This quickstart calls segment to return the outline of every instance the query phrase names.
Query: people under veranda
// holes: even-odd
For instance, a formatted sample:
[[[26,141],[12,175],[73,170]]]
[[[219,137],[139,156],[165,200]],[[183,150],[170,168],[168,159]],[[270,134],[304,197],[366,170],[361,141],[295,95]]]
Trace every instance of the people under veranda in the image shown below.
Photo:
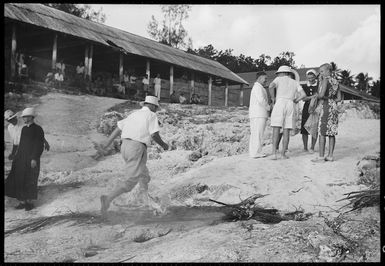
[[[146,96],[145,101],[140,103],[143,108],[132,113],[122,120],[118,121],[116,129],[111,134],[105,143],[95,144],[99,154],[104,154],[106,149],[113,141],[117,137],[121,134],[122,144],[121,149],[121,153],[125,163],[125,173],[126,179],[122,182],[117,184],[116,188],[107,195],[100,196],[101,206],[101,213],[103,217],[107,217],[107,211],[112,201],[121,194],[129,192],[139,183],[140,194],[139,203],[149,206],[148,185],[151,178],[146,164],[147,160],[147,148],[151,143],[151,138],[166,151],[170,147],[163,141],[159,133],[160,129],[156,112],[159,107],[158,99],[154,96]]]
[[[170,98],[170,103],[179,103],[179,100],[176,94],[176,91],[175,90],[171,93]]]
[[[274,105],[271,116],[271,125],[273,128],[273,140],[272,147],[273,159],[278,159],[277,154],[277,150],[278,140],[280,128],[283,128],[283,147],[281,153],[281,159],[288,159],[286,153],[290,136],[290,131],[293,127],[294,104],[298,103],[301,99],[305,97],[306,95],[298,81],[292,79],[290,76],[292,72],[290,66],[281,66],[276,73],[277,77],[270,83],[269,88],[271,92],[276,87],[276,93],[275,98],[273,98]],[[299,97],[295,97],[296,92],[300,92]]]
[[[40,158],[44,148],[44,132],[42,128],[34,122],[35,112],[33,108],[27,108],[23,110],[22,115],[21,115],[26,125],[22,128],[19,146],[12,162],[11,170],[5,182],[5,195],[12,198],[16,198],[19,202],[15,209],[24,209],[28,211],[34,208],[33,200],[37,200],[37,187],[40,168]]]
[[[199,95],[194,93],[195,94],[192,94],[190,102],[192,104],[200,104],[201,102],[200,97]]]
[[[179,98],[179,103],[184,104],[188,103],[187,102],[187,98],[185,97],[183,92],[181,92]]]
[[[160,100],[161,90],[161,81],[160,74],[158,73],[155,78],[154,81],[154,91],[155,95],[158,99],[159,100]]]

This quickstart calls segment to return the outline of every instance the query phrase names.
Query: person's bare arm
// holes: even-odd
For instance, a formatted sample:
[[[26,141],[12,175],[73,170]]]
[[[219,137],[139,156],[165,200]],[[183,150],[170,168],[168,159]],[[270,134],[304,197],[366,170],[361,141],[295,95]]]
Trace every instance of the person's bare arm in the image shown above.
[[[153,140],[165,150],[168,150],[169,147],[168,144],[164,142],[160,136],[159,132],[158,131],[154,133],[151,136]]]
[[[325,96],[326,89],[328,80],[326,78],[322,78],[324,79],[321,79],[320,83],[321,85],[321,89],[317,97],[319,99],[327,100],[328,98],[329,97]]]
[[[50,150],[50,146],[46,139],[44,137],[44,148],[47,152],[48,151]]]
[[[104,149],[108,147],[113,141],[121,132],[122,131],[118,128],[120,127],[116,127],[116,128],[111,134],[106,141],[105,141],[101,143],[101,147]]]
[[[295,103],[299,103],[298,102],[306,97],[306,94],[303,90],[303,88],[299,93],[301,94],[294,100]]]

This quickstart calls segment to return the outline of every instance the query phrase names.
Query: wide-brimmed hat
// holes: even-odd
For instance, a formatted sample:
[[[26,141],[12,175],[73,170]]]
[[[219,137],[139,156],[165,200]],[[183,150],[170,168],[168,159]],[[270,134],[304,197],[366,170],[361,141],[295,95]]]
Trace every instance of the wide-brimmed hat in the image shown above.
[[[158,107],[160,107],[158,100],[158,98],[154,96],[146,96],[145,101],[140,102],[141,107],[142,106],[146,103],[152,104]]]
[[[6,110],[4,114],[5,121],[6,119],[7,121],[12,119],[18,115],[16,114],[11,110]]]
[[[30,108],[32,107],[28,108],[25,108],[22,113],[21,116],[22,117],[28,116],[32,116],[34,117],[36,116],[34,108]]]
[[[307,71],[306,74],[307,75],[311,73],[315,75],[316,77],[317,73],[314,69],[311,69]]]
[[[291,68],[288,66],[282,65],[284,66],[280,66],[277,72],[276,73],[276,74],[281,73],[292,73]]]

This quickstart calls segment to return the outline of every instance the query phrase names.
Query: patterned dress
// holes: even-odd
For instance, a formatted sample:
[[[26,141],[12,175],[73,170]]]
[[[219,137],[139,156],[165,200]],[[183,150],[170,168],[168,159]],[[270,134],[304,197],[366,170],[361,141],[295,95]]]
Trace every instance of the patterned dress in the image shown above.
[[[328,78],[327,87],[325,92],[325,96],[330,97],[326,100],[324,100],[321,106],[319,121],[319,126],[318,131],[320,135],[325,136],[336,136],[338,133],[338,112],[336,98],[337,100],[338,90],[339,88],[337,80],[333,76]]]

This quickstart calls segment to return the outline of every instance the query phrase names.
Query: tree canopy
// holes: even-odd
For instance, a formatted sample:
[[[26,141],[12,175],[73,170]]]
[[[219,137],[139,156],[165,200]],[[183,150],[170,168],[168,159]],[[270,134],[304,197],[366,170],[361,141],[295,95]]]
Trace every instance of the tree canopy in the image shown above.
[[[184,48],[189,49],[192,45],[192,39],[188,37],[188,31],[184,28],[183,23],[188,17],[191,10],[191,7],[188,5],[164,5],[162,7],[163,19],[161,23],[153,16],[152,16],[151,20],[147,26],[147,32],[149,33],[150,37],[164,44],[177,48]]]

